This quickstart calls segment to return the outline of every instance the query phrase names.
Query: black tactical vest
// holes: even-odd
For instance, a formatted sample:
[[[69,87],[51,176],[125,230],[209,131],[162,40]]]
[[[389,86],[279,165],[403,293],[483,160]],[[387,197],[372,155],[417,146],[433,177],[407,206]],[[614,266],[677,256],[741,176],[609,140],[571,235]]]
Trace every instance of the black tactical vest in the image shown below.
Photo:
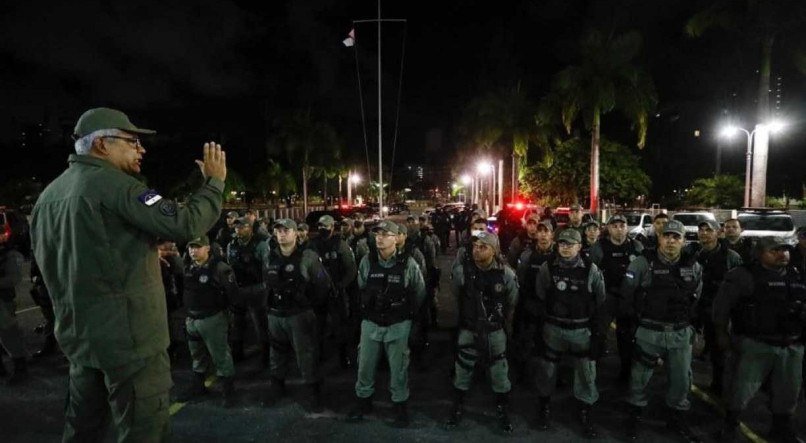
[[[605,282],[606,287],[610,292],[619,290],[629,264],[632,261],[636,258],[638,254],[632,240],[628,238],[625,242],[620,245],[615,245],[608,239],[604,239],[600,241],[603,254],[599,267],[601,268]]]
[[[650,268],[651,282],[648,288],[642,288],[643,292],[639,298],[638,311],[641,318],[666,323],[688,323],[692,317],[692,308],[696,300],[696,291],[698,284],[693,266],[697,263],[694,258],[682,256],[676,264],[668,264],[661,260],[656,253],[651,253],[646,256]]]
[[[261,263],[256,254],[257,245],[261,240],[254,234],[248,243],[242,244],[236,239],[231,242],[228,249],[228,254],[227,261],[234,271],[239,287],[245,287],[263,283],[262,276]]]
[[[338,251],[341,240],[340,236],[334,233],[330,238],[326,239],[318,237],[310,241],[310,248],[314,250],[319,255],[326,270],[334,281],[339,280],[343,274],[343,268],[340,255]]]
[[[462,327],[475,332],[480,321],[485,323],[484,327],[490,332],[500,329],[504,326],[505,316],[504,311],[507,300],[504,283],[504,269],[494,269],[483,271],[478,269],[472,261],[463,263],[464,283],[459,300],[460,310],[460,323]]]
[[[703,274],[702,279],[703,283],[701,303],[705,303],[707,307],[711,305],[728,270],[728,249],[724,246],[718,243],[716,251],[708,252],[700,250],[697,255],[697,260],[701,265],[703,269]]]
[[[527,263],[524,279],[520,286],[520,293],[529,296],[533,296],[535,289],[535,283],[540,266],[547,261],[552,260],[557,256],[553,247],[547,252],[539,252],[535,249],[531,250]],[[522,300],[525,297],[521,297]]]
[[[552,278],[552,287],[548,289],[546,296],[546,311],[548,315],[562,319],[577,320],[589,319],[594,311],[595,299],[588,287],[588,280],[591,264],[589,260],[583,259],[584,267],[576,266],[572,268],[560,267],[557,259],[549,261],[549,271]]]
[[[288,257],[284,256],[276,249],[270,253],[268,263],[264,268],[264,280],[269,291],[268,304],[270,308],[284,311],[291,310],[305,310],[312,306],[307,292],[309,287],[301,272],[301,263],[304,251],[300,248],[296,248],[294,252]]]
[[[754,287],[753,292],[750,296],[740,299],[732,312],[732,322],[734,329],[737,334],[752,336],[768,336],[791,337],[802,335],[806,324],[806,285],[802,280],[800,275],[794,267],[788,268],[784,276],[768,270],[757,264],[744,267],[753,275]]]
[[[227,307],[227,300],[223,288],[223,284],[215,278],[215,271],[219,261],[212,257],[205,266],[199,267],[190,265],[185,268],[184,273],[184,292],[183,297],[185,305],[189,311],[194,311],[213,312],[222,310]]]
[[[405,287],[405,275],[407,258],[399,255],[395,257],[395,264],[390,268],[383,267],[379,262],[377,253],[371,252],[369,256],[370,267],[365,286],[361,294],[361,308],[363,318],[382,326],[387,326],[413,318],[415,297],[411,290]]]

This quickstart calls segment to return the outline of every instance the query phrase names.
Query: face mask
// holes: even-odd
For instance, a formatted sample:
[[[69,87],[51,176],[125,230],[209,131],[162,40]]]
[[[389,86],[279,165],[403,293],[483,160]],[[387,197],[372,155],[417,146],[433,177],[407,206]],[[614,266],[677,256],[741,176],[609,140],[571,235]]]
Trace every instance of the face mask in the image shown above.
[[[325,228],[318,228],[318,232],[320,237],[324,238],[328,238],[330,235],[330,230]]]
[[[471,230],[471,236],[477,236],[481,233],[485,231],[481,230]]]

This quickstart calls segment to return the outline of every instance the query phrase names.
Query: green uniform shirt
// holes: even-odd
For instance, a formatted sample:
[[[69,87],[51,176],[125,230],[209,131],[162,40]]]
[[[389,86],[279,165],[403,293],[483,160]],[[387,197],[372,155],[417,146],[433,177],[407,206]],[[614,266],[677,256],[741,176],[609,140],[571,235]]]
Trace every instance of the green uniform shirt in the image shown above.
[[[331,287],[331,276],[329,276],[317,253],[309,249],[304,249],[300,263],[300,273],[305,280],[312,285],[314,298],[313,305],[324,302],[327,298]],[[278,254],[282,253],[278,249]]]
[[[652,271],[646,257],[642,255],[638,257],[629,264],[626,274],[621,286],[620,293],[623,298],[625,315],[633,316],[637,314],[635,311],[635,296],[636,290],[640,287],[647,288],[651,285],[652,279]],[[700,299],[702,288],[702,267],[699,263],[695,262],[691,265],[694,273],[694,278],[698,283],[695,293],[698,300]],[[658,255],[659,259],[667,263],[672,264],[678,262],[670,262],[665,259],[663,255],[659,253]]]
[[[739,266],[731,270],[726,274],[723,282],[714,301],[713,310],[713,318],[714,324],[726,331],[731,317],[731,311],[740,299],[750,297],[753,293],[755,289],[755,285],[753,276],[749,269],[743,266]],[[784,275],[788,270],[784,269],[779,271],[780,275]],[[777,272],[765,268],[766,271],[772,273]]]
[[[492,262],[488,268],[479,268],[482,272],[495,269],[504,269],[504,290],[506,294],[507,304],[505,314],[508,329],[512,327],[512,321],[515,308],[517,304],[519,295],[518,286],[518,281],[514,271],[504,262],[496,258]],[[452,268],[451,288],[451,292],[455,300],[459,301],[464,289],[464,266],[460,263]],[[470,266],[477,266],[472,261]]]
[[[409,257],[407,261],[404,273],[404,287],[412,289],[415,296],[416,307],[415,312],[417,311],[424,300],[426,295],[424,280],[418,266],[413,258]],[[364,256],[360,262],[357,279],[359,287],[362,291],[366,286],[367,280],[370,269],[370,261],[368,256]],[[388,260],[383,259],[378,251],[378,260],[380,265],[385,268],[390,268],[394,266],[397,260],[397,250]]]
[[[215,269],[212,270],[212,279],[219,284],[228,304],[231,305],[238,303],[238,287],[235,275],[233,269],[225,262],[217,259]],[[196,264],[192,259],[187,269],[191,272],[197,269],[202,268],[209,268],[213,258],[208,258],[208,260],[201,264]],[[189,295],[186,288],[184,296],[185,300],[184,304],[188,306]]]
[[[88,156],[70,155],[68,169],[44,190],[33,209],[31,231],[34,254],[53,302],[56,319],[55,334],[64,353],[73,364],[104,369],[116,367],[163,352],[169,344],[165,298],[157,251],[157,238],[186,242],[205,234],[216,222],[220,213],[224,182],[210,177],[182,206],[161,197],[142,183],[104,160]]]
[[[606,297],[605,285],[603,276],[599,268],[593,263],[591,263],[588,275],[588,291],[592,293],[595,298],[596,306],[598,308],[604,305]],[[548,261],[540,266],[536,280],[536,295],[539,300],[545,302],[548,289],[554,285]],[[569,266],[578,267],[585,267],[585,263],[578,255],[575,261],[569,262]],[[559,266],[565,266],[561,260]]]

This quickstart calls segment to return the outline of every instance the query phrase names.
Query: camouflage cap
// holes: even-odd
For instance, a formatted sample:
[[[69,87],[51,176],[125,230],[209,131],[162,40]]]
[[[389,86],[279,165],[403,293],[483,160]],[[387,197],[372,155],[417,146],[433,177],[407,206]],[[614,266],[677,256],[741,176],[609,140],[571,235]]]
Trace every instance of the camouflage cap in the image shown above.
[[[678,234],[682,237],[684,237],[686,232],[685,227],[680,221],[675,220],[671,220],[663,224],[662,232],[663,234],[670,233],[674,233]]]
[[[399,234],[399,228],[398,224],[388,220],[383,220],[376,225],[372,230],[373,232],[384,231],[394,234]]]
[[[718,222],[714,220],[703,220],[698,223],[698,228],[700,228],[704,226],[704,225],[711,229],[715,231],[717,231],[721,228]]]
[[[627,223],[627,219],[622,215],[621,214],[617,214],[610,217],[607,222],[608,225],[611,224],[619,222]]]
[[[284,219],[279,219],[275,221],[273,225],[273,229],[278,227],[283,227],[287,229],[292,229],[297,230],[298,227],[296,222],[294,220],[286,218],[282,218]]]
[[[188,246],[208,246],[210,245],[208,236],[204,235],[202,236],[194,239],[189,242],[188,241]]]
[[[765,251],[779,249],[788,248],[792,247],[789,245],[784,237],[776,236],[766,236],[758,239],[754,246],[756,253],[760,253]]]
[[[93,132],[106,129],[117,129],[132,133],[145,134],[156,134],[154,130],[139,128],[132,124],[128,117],[123,112],[108,108],[93,108],[83,113],[79,118],[73,132],[73,136],[77,139],[85,136]]]
[[[406,224],[402,223],[398,223],[398,234],[407,235],[408,235],[408,228]]]
[[[499,240],[497,235],[493,233],[484,231],[479,233],[476,235],[471,237],[472,241],[477,241],[490,246],[497,252],[500,252],[500,247]]]
[[[334,226],[335,222],[334,218],[332,216],[325,214],[327,215],[322,215],[318,220],[318,225],[321,225],[330,228]]]
[[[560,232],[557,241],[560,242],[564,242],[573,244],[577,244],[581,243],[582,239],[581,240],[581,235],[577,229],[571,228],[567,228]]]

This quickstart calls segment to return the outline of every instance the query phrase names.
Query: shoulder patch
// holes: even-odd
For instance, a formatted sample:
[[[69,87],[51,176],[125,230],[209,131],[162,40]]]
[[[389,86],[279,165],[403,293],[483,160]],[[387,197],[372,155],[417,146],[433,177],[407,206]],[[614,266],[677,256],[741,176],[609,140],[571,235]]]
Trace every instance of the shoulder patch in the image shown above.
[[[156,190],[152,189],[148,189],[141,194],[137,197],[139,201],[143,204],[147,206],[152,206],[159,201],[162,200],[162,196],[158,194]]]
[[[163,215],[171,217],[177,215],[177,205],[174,201],[168,200],[162,200],[158,206],[160,211]]]
[[[625,275],[626,278],[634,279],[635,277],[634,273],[627,271]]]

